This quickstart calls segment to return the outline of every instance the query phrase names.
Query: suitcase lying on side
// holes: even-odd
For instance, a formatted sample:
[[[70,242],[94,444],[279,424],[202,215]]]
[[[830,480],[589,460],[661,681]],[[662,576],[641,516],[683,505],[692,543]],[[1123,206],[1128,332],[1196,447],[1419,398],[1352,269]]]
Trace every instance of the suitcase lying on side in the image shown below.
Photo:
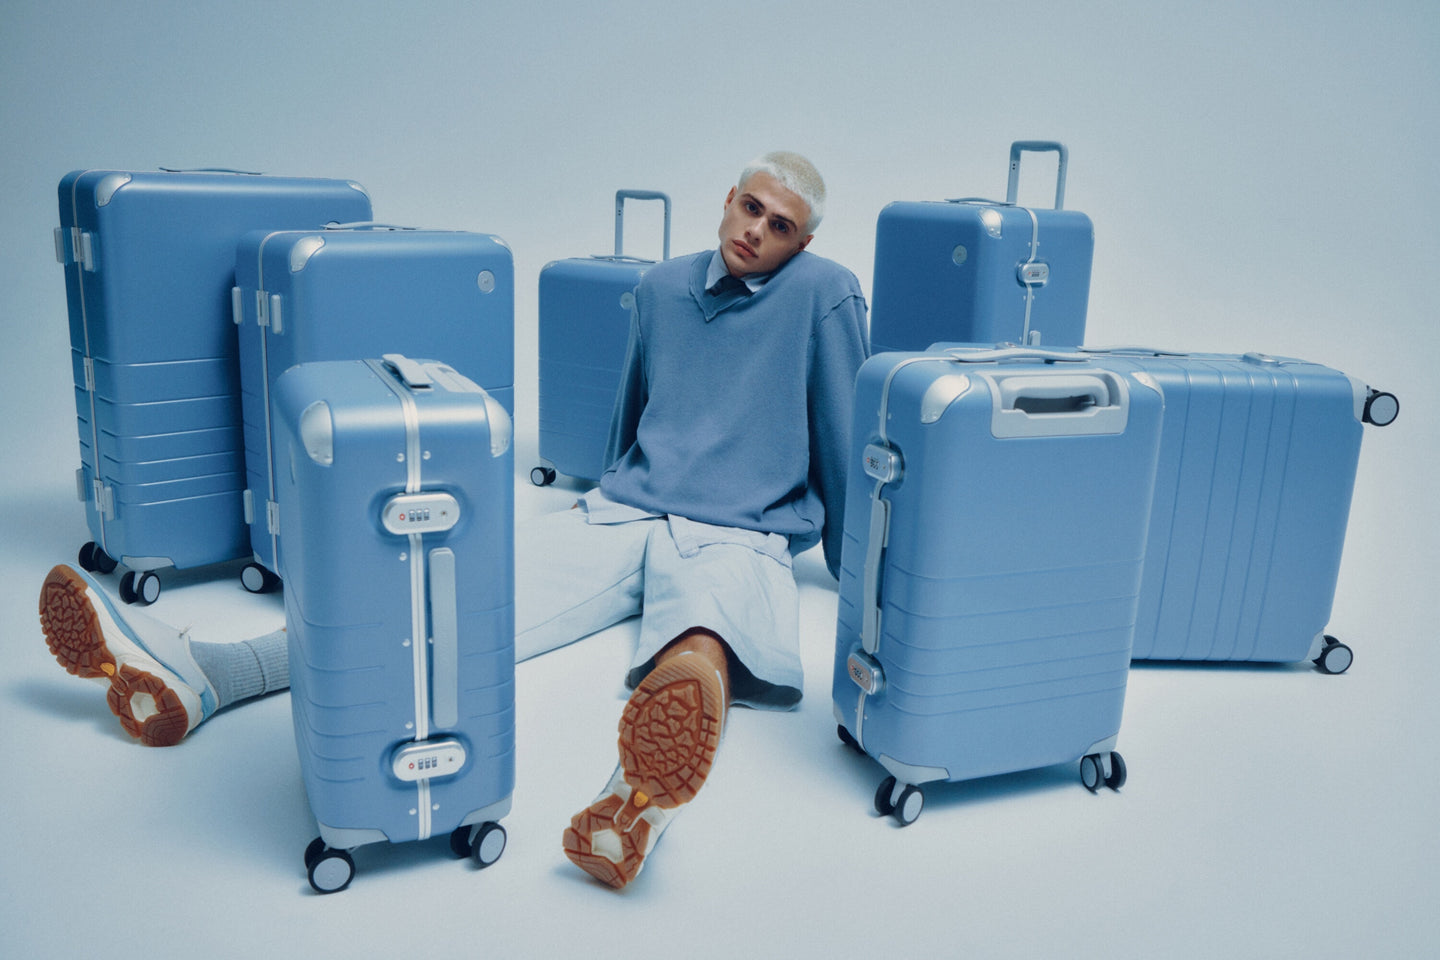
[[[539,450],[542,463],[531,470],[532,483],[543,486],[555,481],[556,473],[597,481],[607,465],[604,460],[612,411],[625,360],[635,285],[655,261],[623,256],[623,216],[625,199],[661,200],[664,205],[664,233],[662,258],[669,259],[670,198],[661,192],[622,190],[616,192],[615,255],[565,259],[547,264],[540,273],[538,296],[539,324]]]
[[[1103,362],[1017,347],[1007,350],[875,355],[862,366],[856,385],[853,457],[847,487],[833,694],[841,738],[876,759],[889,773],[875,796],[876,809],[908,825],[921,812],[924,782],[968,779],[1080,760],[1082,781],[1091,790],[1122,785],[1127,774],[1115,747],[1122,715],[1162,414],[1162,394],[1144,374],[1120,372]]]
[[[194,567],[244,557],[250,552],[241,510],[244,475],[238,360],[231,306],[236,241],[244,232],[260,227],[299,228],[370,217],[370,201],[361,186],[344,180],[286,178],[218,172],[134,172],[90,170],[71,172],[60,181],[56,252],[65,269],[81,459],[77,482],[93,538],[79,553],[82,568],[109,573],[119,561],[128,568],[118,589],[125,602],[154,602],[160,590],[156,569]]]
[[[1397,400],[1323,365],[1260,355],[1170,354],[1127,349],[1084,352],[1154,378],[1165,394],[1165,416],[1134,648],[1135,659],[1295,662],[1311,658],[1324,673],[1341,673],[1353,662],[1351,648],[1325,633],[1335,594],[1364,424],[1387,425],[1399,414]]]
[[[936,341],[1069,345],[1083,344],[1094,243],[1093,224],[1084,213],[1062,209],[1069,151],[1060,143],[1021,141],[1011,145],[1009,182],[1006,203],[974,199],[935,202],[895,202],[884,207],[877,220],[870,330],[872,354],[887,351],[923,351]],[[1021,153],[1029,151],[1053,151],[1059,154],[1058,178],[1054,210],[1016,206]]]
[[[234,254],[233,315],[238,327],[247,482],[242,498],[253,561],[242,570],[242,583],[255,593],[278,585],[275,456],[271,441],[269,397],[275,380],[289,367],[302,362],[362,359],[401,349],[414,356],[439,356],[513,413],[513,258],[500,238],[480,233],[401,229],[365,224],[320,229],[252,232],[241,239]]]
[[[274,398],[282,554],[293,719],[306,792],[321,833],[304,856],[311,883],[321,893],[343,889],[354,875],[352,849],[371,842],[420,840],[449,833],[452,850],[488,866],[504,851],[505,833],[497,821],[509,811],[514,780],[513,464],[510,417],[499,402],[446,365],[390,355],[383,360],[316,362],[293,367],[277,380]]]

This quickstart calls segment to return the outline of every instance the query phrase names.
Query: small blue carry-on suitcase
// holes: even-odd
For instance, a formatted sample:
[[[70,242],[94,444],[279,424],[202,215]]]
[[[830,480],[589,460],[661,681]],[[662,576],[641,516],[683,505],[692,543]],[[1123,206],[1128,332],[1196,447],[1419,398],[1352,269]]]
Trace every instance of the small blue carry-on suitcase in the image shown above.
[[[840,737],[877,760],[889,773],[874,797],[877,810],[908,825],[923,807],[922,782],[969,779],[1079,760],[1082,781],[1089,790],[1123,785],[1126,769],[1115,747],[1122,716],[1162,415],[1163,398],[1149,378],[1065,353],[1014,349],[875,355],[861,367],[856,384],[853,454],[847,488],[833,695]]]
[[[513,262],[510,250],[498,237],[472,232],[399,229],[372,224],[350,224],[322,229],[251,232],[241,239],[235,252],[234,320],[238,324],[247,480],[242,502],[254,560],[242,570],[242,583],[256,593],[277,585],[276,492],[269,400],[274,381],[289,367],[302,362],[363,359],[402,349],[411,356],[439,356],[513,413]]]
[[[65,269],[81,458],[77,481],[93,539],[81,549],[79,561],[83,568],[109,573],[119,561],[128,568],[118,589],[126,602],[154,602],[161,588],[156,569],[194,567],[240,558],[250,553],[240,505],[245,479],[237,342],[230,315],[236,244],[242,234],[258,227],[299,228],[371,217],[370,199],[356,183],[341,180],[286,178],[219,172],[134,172],[88,170],[68,173],[59,184],[60,227],[56,232],[56,252]]]
[[[1342,673],[1353,660],[1349,646],[1324,633],[1333,605],[1364,423],[1386,426],[1399,414],[1396,398],[1319,364],[1259,355],[1174,354],[1128,349],[1085,352],[1110,364],[1152,377],[1165,393],[1165,414],[1134,647],[1135,659],[1296,662],[1311,658],[1324,673]]]
[[[505,833],[497,821],[510,810],[514,770],[513,464],[510,417],[500,403],[447,365],[388,355],[383,360],[315,362],[293,367],[276,381],[274,401],[282,550],[293,720],[306,792],[321,833],[304,856],[311,883],[321,893],[344,889],[355,871],[350,851],[369,842],[421,840],[449,834],[451,850],[488,866],[504,849]]]
[[[625,360],[635,285],[655,261],[623,256],[623,217],[625,199],[661,200],[664,205],[663,258],[669,259],[670,201],[666,194],[652,191],[622,190],[616,192],[615,255],[567,259],[548,263],[540,273],[538,296],[539,324],[539,449],[542,462],[531,471],[532,482],[542,486],[553,482],[557,473],[597,481],[608,465],[604,461],[611,416]]]
[[[923,351],[937,341],[1069,345],[1083,344],[1094,243],[1093,225],[1086,214],[1062,208],[1069,153],[1061,143],[1022,141],[1011,145],[1009,179],[1006,203],[971,198],[938,202],[895,202],[884,207],[877,220],[870,331],[872,353],[897,350]],[[1059,154],[1055,209],[1032,209],[1016,205],[1021,154],[1028,151],[1053,151]]]

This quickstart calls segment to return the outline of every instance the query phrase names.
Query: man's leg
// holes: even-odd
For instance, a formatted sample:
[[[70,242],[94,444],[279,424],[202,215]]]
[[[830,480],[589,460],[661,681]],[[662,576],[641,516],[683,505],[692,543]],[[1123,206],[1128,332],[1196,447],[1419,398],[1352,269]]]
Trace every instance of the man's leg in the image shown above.
[[[652,531],[646,559],[643,628],[628,681],[636,688],[622,714],[619,729],[619,766],[597,800],[574,817],[562,840],[567,856],[584,870],[613,887],[623,887],[637,876],[659,837],[683,805],[694,798],[710,772],[730,703],[737,701],[759,706],[790,707],[799,700],[801,678],[798,651],[798,603],[784,538],[673,521]]]
[[[574,817],[561,842],[568,857],[585,871],[617,889],[634,879],[664,828],[679,808],[694,798],[708,775],[720,742],[729,705],[729,653],[722,640],[707,631],[695,631],[675,640],[657,655],[655,668],[644,678],[627,702],[619,726],[619,766],[599,799]]]
[[[39,616],[48,647],[67,671],[79,677],[98,679],[107,685],[107,703],[128,734],[151,746],[173,746],[220,708],[288,686],[288,657],[284,630],[237,644],[193,643],[187,634],[133,609],[122,611],[94,577],[65,565],[57,565],[46,578],[39,597]]]

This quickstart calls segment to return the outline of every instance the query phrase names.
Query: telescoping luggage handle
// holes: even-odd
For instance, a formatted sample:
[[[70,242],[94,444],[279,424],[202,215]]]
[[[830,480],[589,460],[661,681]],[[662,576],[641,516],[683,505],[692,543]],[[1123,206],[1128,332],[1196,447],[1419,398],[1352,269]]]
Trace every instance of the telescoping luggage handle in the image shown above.
[[[1012,143],[1010,150],[1008,182],[1006,203],[1015,204],[1017,199],[1021,156],[1023,152],[1056,152],[1058,156],[1057,182],[1054,206],[1056,210],[1063,209],[1063,205],[1068,161],[1068,150],[1064,144],[1054,141],[1017,141]]]
[[[663,232],[662,259],[668,260],[670,256],[671,212],[671,202],[668,195],[658,191],[621,189],[616,191],[615,200],[616,215],[615,229],[614,258],[623,258],[623,221],[625,199],[643,200],[658,200],[663,202]]]

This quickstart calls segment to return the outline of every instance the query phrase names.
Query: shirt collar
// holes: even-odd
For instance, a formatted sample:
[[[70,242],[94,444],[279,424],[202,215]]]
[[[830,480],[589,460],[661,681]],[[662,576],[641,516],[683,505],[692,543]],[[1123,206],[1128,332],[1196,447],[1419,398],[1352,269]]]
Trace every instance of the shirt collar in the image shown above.
[[[716,293],[716,286],[726,277],[730,275],[719,248],[713,254],[705,277],[705,289],[707,293]],[[749,274],[743,277],[739,278],[749,293],[758,292],[773,275],[773,271],[768,273]]]

